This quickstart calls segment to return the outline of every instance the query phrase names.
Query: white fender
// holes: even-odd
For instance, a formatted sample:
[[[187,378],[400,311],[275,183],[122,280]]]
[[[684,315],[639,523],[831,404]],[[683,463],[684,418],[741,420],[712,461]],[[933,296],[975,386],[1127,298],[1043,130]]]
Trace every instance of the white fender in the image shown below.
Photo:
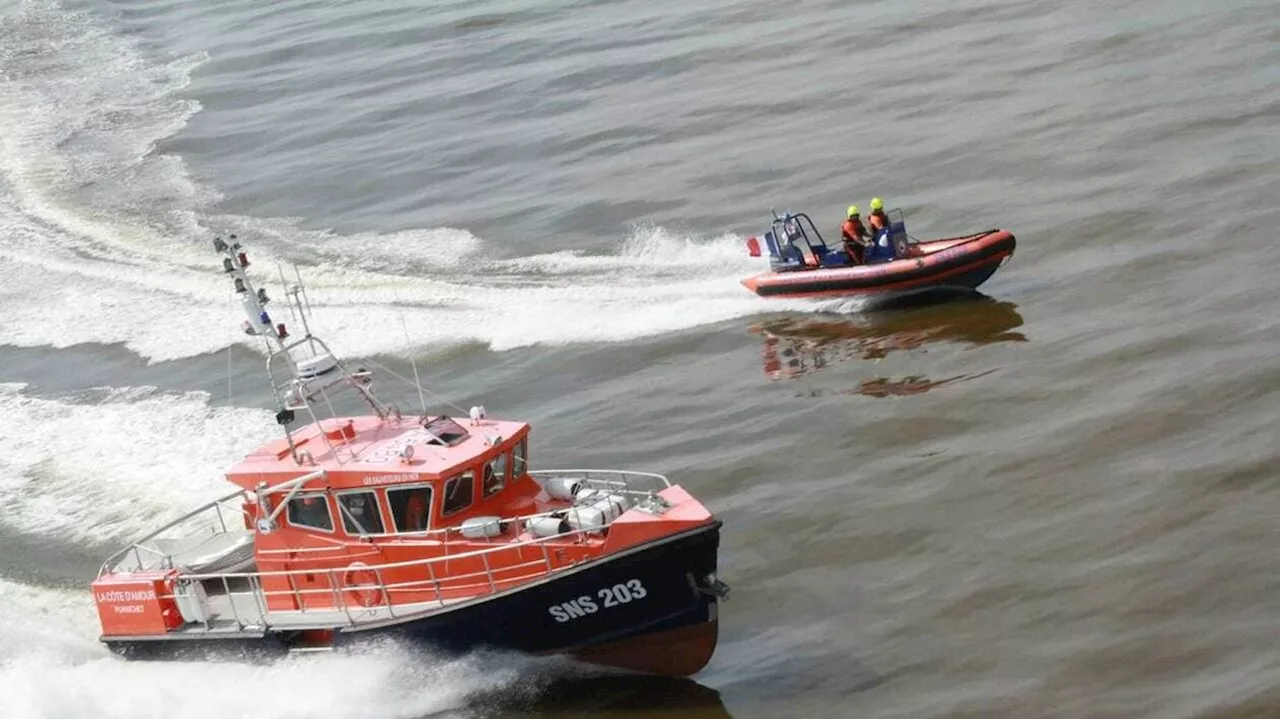
[[[551,516],[543,516],[528,519],[525,526],[527,532],[537,538],[548,537],[566,533],[568,529],[563,518]]]
[[[572,501],[581,487],[581,481],[575,478],[569,477],[552,477],[546,481],[543,488],[547,493],[550,498],[565,501]]]
[[[604,528],[606,521],[604,513],[596,507],[575,507],[567,511],[566,521],[571,529],[582,531],[596,531]]]
[[[501,517],[495,516],[472,517],[463,521],[460,527],[460,531],[463,536],[470,539],[478,539],[494,537],[502,534]]]

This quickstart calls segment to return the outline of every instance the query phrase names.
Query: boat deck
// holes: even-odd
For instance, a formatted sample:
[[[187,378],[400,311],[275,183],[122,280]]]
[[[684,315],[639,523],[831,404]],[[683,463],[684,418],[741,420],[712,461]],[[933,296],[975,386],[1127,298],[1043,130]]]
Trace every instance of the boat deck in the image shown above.
[[[207,597],[208,619],[204,622],[190,622],[170,633],[174,635],[202,635],[219,634],[239,637],[264,634],[269,631],[290,631],[316,629],[332,629],[378,623],[414,615],[426,614],[447,606],[468,601],[461,599],[377,606],[368,608],[361,606],[330,610],[284,611],[265,611],[257,594],[247,587],[240,591],[209,593]]]

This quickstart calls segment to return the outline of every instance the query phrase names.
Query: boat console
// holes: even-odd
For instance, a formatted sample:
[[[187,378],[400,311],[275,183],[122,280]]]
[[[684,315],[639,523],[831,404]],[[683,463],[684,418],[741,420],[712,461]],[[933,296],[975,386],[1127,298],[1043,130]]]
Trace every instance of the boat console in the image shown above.
[[[833,247],[825,241],[809,216],[804,213],[793,214],[789,212],[779,215],[774,211],[774,218],[769,229],[762,235],[769,253],[770,267],[773,272],[787,272],[852,266],[854,262],[842,244]],[[901,210],[895,209],[886,214],[890,216],[889,239],[893,248],[893,259],[901,259],[911,255],[910,242]],[[753,236],[747,242],[749,253],[753,256],[761,256],[759,239]]]

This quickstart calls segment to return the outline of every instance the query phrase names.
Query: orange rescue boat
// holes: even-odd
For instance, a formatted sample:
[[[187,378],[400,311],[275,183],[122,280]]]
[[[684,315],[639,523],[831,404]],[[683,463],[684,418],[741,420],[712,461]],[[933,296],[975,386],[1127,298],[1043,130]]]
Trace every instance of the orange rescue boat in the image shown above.
[[[718,603],[728,589],[716,576],[720,521],[689,493],[658,474],[626,470],[530,470],[530,424],[492,419],[477,405],[457,419],[425,411],[414,417],[374,396],[370,371],[348,368],[305,323],[310,309],[300,283],[286,289],[303,330],[296,339],[266,313],[267,292],[254,288],[245,270],[250,261],[232,236],[232,243],[214,240],[226,274],[245,305],[247,333],[264,338],[283,437],[253,451],[225,474],[236,490],[177,519],[107,558],[92,586],[105,645],[126,656],[168,657],[222,650],[240,653],[324,651],[369,637],[390,637],[439,649],[463,651],[484,646],[530,653],[571,655],[587,661],[657,674],[690,675],[708,663],[717,643]],[[369,410],[363,415],[336,415],[343,392]]]
[[[900,210],[892,210],[890,227],[876,241],[878,245],[867,263],[857,264],[844,248],[828,246],[808,216],[804,213],[775,216],[770,229],[763,236],[769,253],[770,270],[741,280],[743,285],[761,297],[809,297],[894,295],[939,289],[976,290],[1013,256],[1016,245],[1015,236],[1007,230],[993,229],[957,237],[918,242],[907,234]],[[747,239],[748,252],[753,256],[761,256],[760,239],[754,236]]]

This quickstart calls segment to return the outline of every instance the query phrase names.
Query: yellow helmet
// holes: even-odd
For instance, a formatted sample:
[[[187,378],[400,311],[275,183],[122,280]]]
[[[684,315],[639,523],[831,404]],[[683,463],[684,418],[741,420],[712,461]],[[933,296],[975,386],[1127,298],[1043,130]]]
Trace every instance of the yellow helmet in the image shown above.
[[[851,217],[860,215],[858,205],[851,205],[848,207],[847,216]]]
[[[875,197],[870,201],[870,206],[873,211],[877,210],[881,210],[883,207],[883,202],[881,198]]]

